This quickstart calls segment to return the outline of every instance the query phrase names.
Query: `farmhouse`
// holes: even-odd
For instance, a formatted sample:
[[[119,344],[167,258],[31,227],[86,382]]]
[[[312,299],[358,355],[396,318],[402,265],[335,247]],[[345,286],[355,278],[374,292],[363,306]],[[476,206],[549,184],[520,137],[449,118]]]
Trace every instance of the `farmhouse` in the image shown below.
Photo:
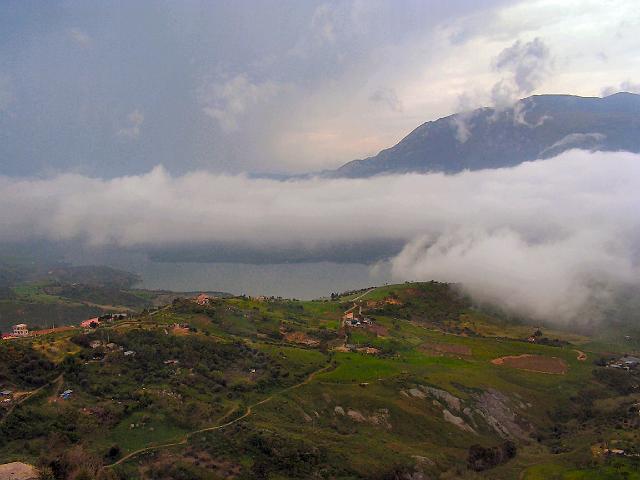
[[[200,293],[195,299],[195,303],[202,306],[211,304],[210,303],[210,297],[204,293]]]
[[[95,328],[100,325],[101,322],[100,322],[99,318],[95,317],[84,321],[79,324],[83,328]]]
[[[17,337],[21,337],[28,336],[29,332],[26,324],[17,324],[12,327],[12,335]]]

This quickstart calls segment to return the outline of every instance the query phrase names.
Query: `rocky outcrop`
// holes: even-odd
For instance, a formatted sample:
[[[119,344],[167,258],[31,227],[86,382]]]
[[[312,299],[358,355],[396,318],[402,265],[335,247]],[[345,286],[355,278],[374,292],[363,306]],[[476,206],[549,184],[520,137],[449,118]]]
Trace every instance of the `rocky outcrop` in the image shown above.
[[[458,428],[462,430],[467,432],[476,434],[475,430],[467,424],[463,418],[453,415],[449,410],[445,409],[442,411],[444,420],[454,425]]]
[[[524,441],[528,440],[533,427],[518,415],[510,406],[511,402],[509,398],[498,390],[490,389],[477,396],[476,413],[483,417],[487,424],[493,428],[502,438],[514,440],[515,439]]]

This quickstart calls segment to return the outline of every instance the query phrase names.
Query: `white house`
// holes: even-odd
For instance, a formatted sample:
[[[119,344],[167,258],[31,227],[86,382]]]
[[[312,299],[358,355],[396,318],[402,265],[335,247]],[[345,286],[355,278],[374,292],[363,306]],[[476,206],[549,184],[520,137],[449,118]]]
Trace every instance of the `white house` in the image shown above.
[[[29,334],[27,324],[17,324],[12,327],[12,332],[13,336],[28,336]]]

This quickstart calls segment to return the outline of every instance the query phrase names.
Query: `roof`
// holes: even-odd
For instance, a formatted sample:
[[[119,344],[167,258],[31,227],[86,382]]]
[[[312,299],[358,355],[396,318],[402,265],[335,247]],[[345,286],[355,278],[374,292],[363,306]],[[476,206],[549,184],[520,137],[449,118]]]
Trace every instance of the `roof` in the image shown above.
[[[80,323],[80,326],[85,327],[90,327],[92,323],[100,324],[100,322],[99,318],[95,317],[84,321]]]
[[[23,324],[17,324],[12,327],[14,328],[27,328],[27,324],[21,323]]]
[[[0,392],[1,395],[11,395],[12,393],[12,391],[10,390],[4,390]]]
[[[636,363],[640,363],[640,358],[633,356],[625,356],[620,359],[620,361],[625,362]]]

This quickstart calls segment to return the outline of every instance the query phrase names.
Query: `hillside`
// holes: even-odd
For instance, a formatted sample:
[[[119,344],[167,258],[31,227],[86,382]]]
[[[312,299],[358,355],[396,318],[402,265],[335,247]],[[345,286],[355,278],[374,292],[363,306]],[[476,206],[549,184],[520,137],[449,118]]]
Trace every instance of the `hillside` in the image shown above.
[[[331,295],[331,299],[299,302],[276,298],[230,297],[199,305],[188,299],[176,299],[169,305],[86,331],[76,330],[29,339],[5,341],[0,344],[0,388],[14,392],[0,419],[0,462],[23,461],[36,464],[52,478],[152,479],[280,479],[289,478],[364,479],[485,478],[497,479],[606,478],[637,478],[639,371],[606,367],[606,363],[640,347],[638,339],[619,329],[604,339],[529,325],[479,310],[455,286],[431,282],[387,286]],[[604,453],[615,448],[624,453]]]
[[[54,326],[73,325],[90,318],[113,313],[130,313],[168,303],[178,296],[191,295],[184,292],[179,293],[160,290],[144,290],[133,287],[139,280],[137,276],[128,272],[103,266],[73,266],[36,261],[19,263],[14,260],[10,262],[0,262],[0,333],[9,332],[13,324],[27,323],[30,329],[37,330]],[[216,296],[228,296],[229,294],[222,292],[208,292]]]
[[[453,173],[463,171],[513,166],[526,161],[549,158],[571,148],[580,148],[592,150],[640,152],[640,94],[619,93],[604,98],[563,95],[537,95],[521,100],[512,107],[502,111],[486,108],[456,114],[420,125],[396,145],[366,159],[352,161],[326,175],[338,177],[365,177],[381,174],[416,172],[438,172]]]

